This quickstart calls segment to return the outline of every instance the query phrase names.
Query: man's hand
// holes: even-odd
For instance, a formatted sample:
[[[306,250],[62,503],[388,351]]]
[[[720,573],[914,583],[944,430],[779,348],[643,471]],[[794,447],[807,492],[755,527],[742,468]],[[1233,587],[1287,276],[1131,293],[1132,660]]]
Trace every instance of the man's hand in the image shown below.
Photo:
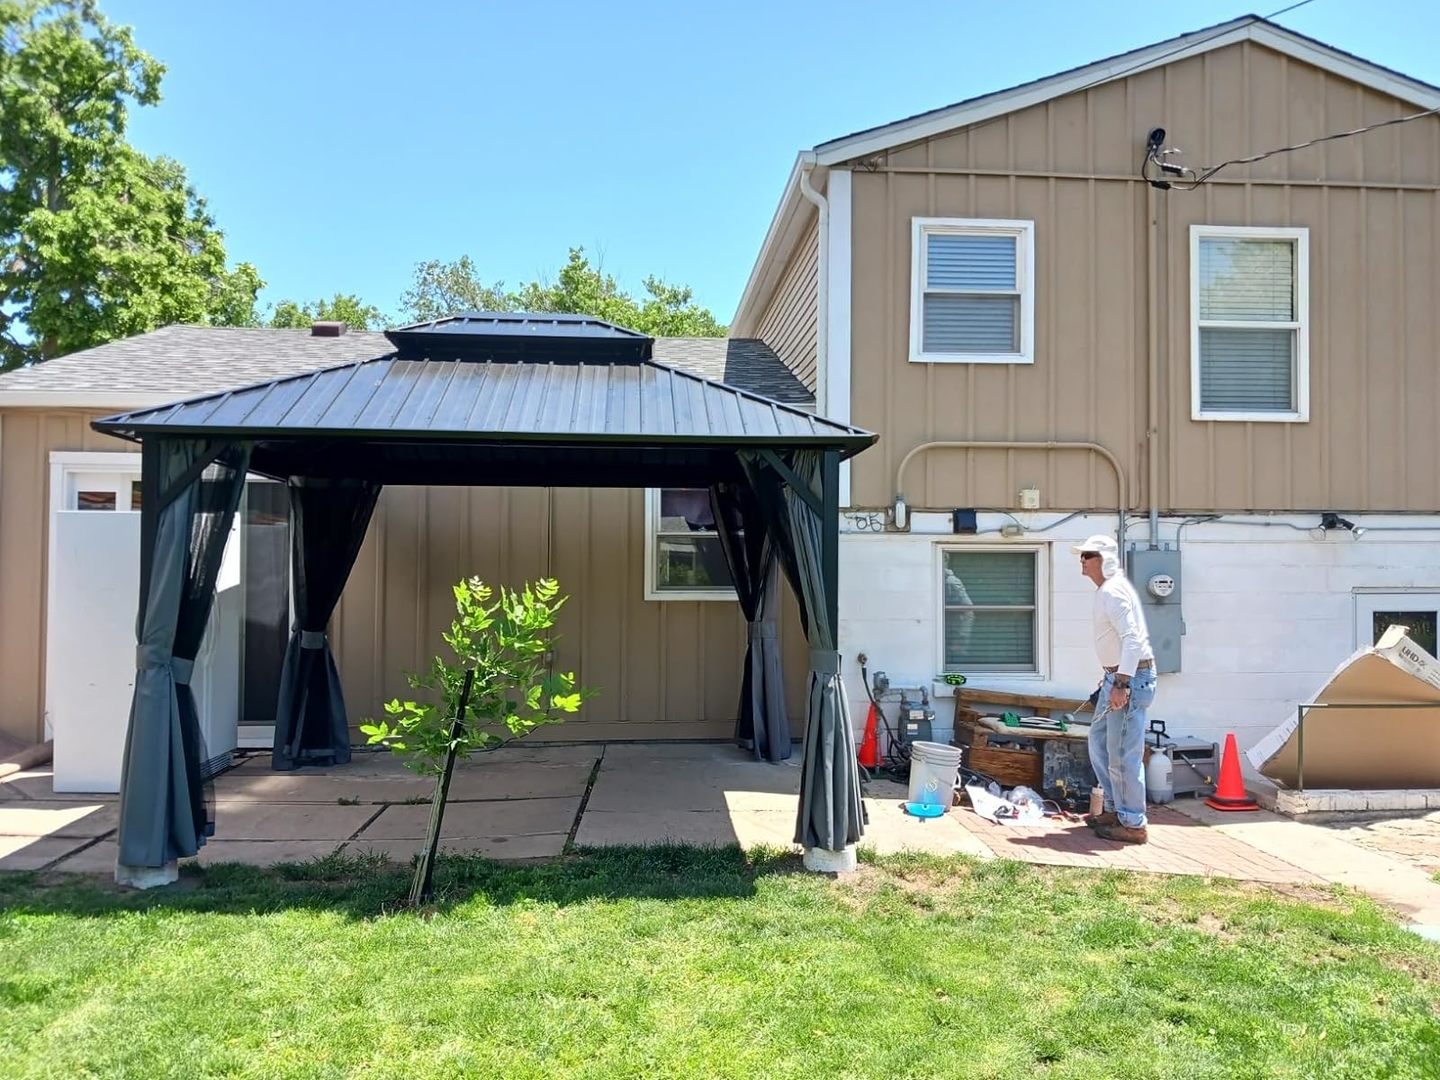
[[[1109,705],[1111,710],[1123,710],[1127,705],[1129,701],[1129,687],[1116,684],[1111,687],[1109,698]]]

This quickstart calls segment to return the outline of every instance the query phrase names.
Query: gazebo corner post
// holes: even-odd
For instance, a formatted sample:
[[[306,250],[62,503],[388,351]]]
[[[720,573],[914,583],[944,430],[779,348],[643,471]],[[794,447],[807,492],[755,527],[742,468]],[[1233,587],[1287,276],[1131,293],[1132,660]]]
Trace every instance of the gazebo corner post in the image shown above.
[[[802,776],[814,781],[824,777],[826,794],[836,802],[827,807],[831,847],[805,841],[808,798],[802,793],[797,838],[803,845],[803,866],[814,872],[849,872],[858,866],[858,843],[865,823],[858,764],[840,667],[839,644],[839,451],[824,450],[819,459],[819,580],[826,639],[818,649],[813,641],[811,652],[811,697]]]

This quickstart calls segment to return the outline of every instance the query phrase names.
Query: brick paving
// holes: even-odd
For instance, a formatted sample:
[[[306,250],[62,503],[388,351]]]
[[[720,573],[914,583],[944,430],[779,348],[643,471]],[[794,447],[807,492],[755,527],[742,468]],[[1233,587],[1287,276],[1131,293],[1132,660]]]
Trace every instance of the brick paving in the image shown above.
[[[996,856],[1041,864],[1181,875],[1216,876],[1273,884],[1317,884],[1323,880],[1319,876],[1166,807],[1152,807],[1149,811],[1149,842],[1144,845],[1126,845],[1100,838],[1084,823],[1047,822],[1044,826],[1015,826],[992,823],[967,808],[955,808],[956,819]]]

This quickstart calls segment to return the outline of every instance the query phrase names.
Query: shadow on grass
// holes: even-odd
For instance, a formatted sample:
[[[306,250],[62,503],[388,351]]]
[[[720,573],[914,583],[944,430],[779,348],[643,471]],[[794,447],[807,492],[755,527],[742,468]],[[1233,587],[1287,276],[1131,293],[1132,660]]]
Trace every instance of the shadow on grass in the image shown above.
[[[95,917],[162,910],[191,913],[242,914],[302,910],[336,912],[359,920],[410,911],[406,899],[414,871],[374,856],[333,854],[316,860],[261,868],[235,863],[183,864],[178,883],[147,891],[124,890],[101,876],[27,873],[0,874],[0,917],[59,913]],[[587,850],[551,861],[520,864],[498,862],[478,856],[440,855],[435,870],[436,902],[424,911],[437,914],[474,901],[496,906],[525,902],[564,906],[596,900],[724,898],[747,899],[755,895],[755,881],[762,876],[804,873],[798,855],[776,850],[657,845]]]

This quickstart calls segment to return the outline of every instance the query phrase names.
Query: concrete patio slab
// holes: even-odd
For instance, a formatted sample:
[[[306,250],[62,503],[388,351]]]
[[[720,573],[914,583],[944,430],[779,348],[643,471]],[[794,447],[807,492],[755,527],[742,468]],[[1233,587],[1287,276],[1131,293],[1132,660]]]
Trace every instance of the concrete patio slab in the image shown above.
[[[351,838],[377,813],[377,807],[367,805],[348,806],[302,803],[272,804],[220,803],[216,810],[216,841],[332,841],[337,844]]]
[[[328,856],[340,849],[340,843],[330,840],[296,840],[287,839],[265,841],[243,840],[212,840],[203,847],[195,858],[183,861],[209,865],[220,863],[238,863],[262,867],[274,865],[278,863],[304,863]]]
[[[91,845],[65,858],[49,870],[56,872],[107,875],[113,876],[118,858],[118,843],[111,838]]]
[[[482,802],[464,802],[447,805],[440,835],[447,839],[485,839],[552,834],[568,834],[578,812],[581,800],[578,795],[573,797]],[[389,806],[355,839],[365,841],[417,839],[426,835],[431,809],[428,805],[410,806]]]
[[[74,801],[81,800],[101,802],[118,802],[118,795],[114,793],[58,792],[53,789],[53,772],[49,766],[13,773],[0,779],[0,802],[20,800],[51,801]]]
[[[865,804],[870,820],[860,847],[878,854],[891,854],[909,851],[943,855],[948,854],[963,854],[982,859],[993,858],[995,853],[959,821],[960,808],[953,808],[937,819],[921,819],[905,814],[903,804],[909,798],[905,786],[893,782],[877,780],[865,785]]]
[[[586,789],[593,769],[591,763],[535,764],[519,762],[495,763],[477,767],[469,761],[454,769],[448,793],[449,801],[507,800],[533,798],[582,797]],[[427,798],[433,796],[434,784],[430,782],[426,792]]]
[[[101,836],[115,829],[118,825],[119,811],[118,805],[113,803],[51,801],[42,803],[30,802],[21,804],[11,803],[0,805],[0,836],[38,837],[42,836],[91,838]]]
[[[27,837],[0,837],[0,871],[31,871],[38,870],[78,850],[91,841],[85,838]]]
[[[216,803],[337,803],[341,800],[358,800],[364,803],[404,802],[413,799],[428,799],[433,792],[434,782],[414,775],[370,777],[357,776],[341,770],[325,773],[277,772],[253,770],[236,770],[219,776],[214,783]]]
[[[498,860],[515,861],[555,858],[563,852],[568,832],[508,837],[442,839],[438,847],[440,852],[450,854],[477,855]],[[377,854],[402,865],[409,863],[420,850],[424,841],[418,838],[398,839],[369,839],[363,837],[346,844],[341,853],[347,855]]]

